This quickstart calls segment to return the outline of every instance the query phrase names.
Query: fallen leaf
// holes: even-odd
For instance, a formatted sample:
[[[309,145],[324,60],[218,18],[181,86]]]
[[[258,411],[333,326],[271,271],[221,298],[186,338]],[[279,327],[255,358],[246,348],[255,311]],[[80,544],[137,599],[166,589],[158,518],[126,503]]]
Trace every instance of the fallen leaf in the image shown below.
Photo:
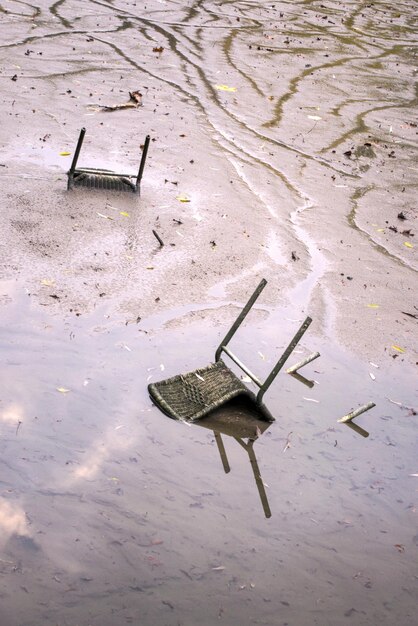
[[[129,219],[130,215],[130,214],[124,211],[121,211],[120,214],[122,216],[128,217]]]
[[[67,151],[63,151],[59,153],[59,155],[64,157],[72,155],[70,154],[72,153]]]
[[[392,345],[391,348],[401,353],[405,353],[405,350],[399,346],[397,345]]]
[[[403,553],[405,550],[405,546],[402,544],[394,544],[394,547],[398,549],[397,550],[401,553]]]
[[[51,279],[43,279],[40,281],[42,285],[47,286],[53,286],[55,285],[55,281]]]
[[[409,248],[413,248],[413,245],[409,242],[404,242],[404,246],[408,247]]]
[[[367,304],[366,306],[369,308],[374,308],[372,309],[379,308],[380,305],[376,304]]]
[[[215,85],[215,88],[218,90],[228,92],[236,92],[236,87],[230,87],[226,85],[221,84],[219,85]]]
[[[57,390],[58,391],[61,393],[65,394],[69,392],[70,390],[66,388],[62,387],[58,387]]]
[[[190,202],[190,197],[189,199],[187,195],[182,194],[178,196],[176,196],[176,198],[177,200],[184,203]]]

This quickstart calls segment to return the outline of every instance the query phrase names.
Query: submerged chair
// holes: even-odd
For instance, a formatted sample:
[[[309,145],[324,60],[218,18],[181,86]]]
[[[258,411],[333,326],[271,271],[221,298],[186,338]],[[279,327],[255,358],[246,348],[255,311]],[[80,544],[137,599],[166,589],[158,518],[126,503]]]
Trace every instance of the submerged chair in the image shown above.
[[[77,164],[86,131],[86,129],[82,127],[79,137],[73,159],[70,169],[67,173],[68,178],[67,189],[70,190],[74,187],[96,188],[101,189],[119,191],[129,191],[140,194],[140,186],[146,159],[150,140],[150,135],[146,137],[143,149],[138,174],[123,174],[114,172],[110,170],[93,168],[77,168]]]
[[[311,318],[307,317],[278,361],[263,383],[233,353],[227,346],[235,333],[249,312],[267,283],[266,279],[262,279],[255,291],[217,349],[215,355],[215,362],[204,368],[155,383],[148,385],[148,391],[153,401],[162,411],[172,418],[185,421],[192,421],[205,417],[211,412],[238,396],[245,396],[263,420],[272,421],[275,420],[262,402],[264,395],[280,371],[290,355],[312,322]],[[239,368],[248,375],[259,388],[257,395],[250,391],[246,386],[224,362],[221,358],[223,352],[230,357]]]

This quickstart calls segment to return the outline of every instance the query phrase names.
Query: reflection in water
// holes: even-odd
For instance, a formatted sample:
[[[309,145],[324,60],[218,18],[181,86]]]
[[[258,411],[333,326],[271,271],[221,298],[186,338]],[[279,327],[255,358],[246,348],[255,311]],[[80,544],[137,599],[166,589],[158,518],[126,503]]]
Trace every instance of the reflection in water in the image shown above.
[[[214,411],[194,424],[209,429],[213,431],[222,463],[225,473],[229,473],[231,470],[222,438],[222,434],[231,437],[237,441],[247,453],[250,461],[251,467],[266,518],[271,518],[271,512],[257,460],[253,447],[256,440],[271,426],[271,422],[260,419],[255,405],[243,397],[235,400]]]
[[[25,512],[18,504],[9,502],[0,498],[0,547],[2,549],[12,535],[28,536],[27,522]]]

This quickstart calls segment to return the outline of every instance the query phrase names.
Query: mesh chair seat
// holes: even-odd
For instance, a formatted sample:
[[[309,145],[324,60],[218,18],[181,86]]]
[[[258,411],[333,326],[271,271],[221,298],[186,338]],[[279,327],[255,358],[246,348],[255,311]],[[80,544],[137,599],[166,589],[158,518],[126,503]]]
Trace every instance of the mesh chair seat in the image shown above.
[[[149,385],[149,392],[154,401],[166,414],[175,419],[191,421],[204,417],[217,408],[236,397],[243,394],[255,400],[255,396],[225,364],[221,359],[219,361],[208,366],[195,371],[180,375]]]

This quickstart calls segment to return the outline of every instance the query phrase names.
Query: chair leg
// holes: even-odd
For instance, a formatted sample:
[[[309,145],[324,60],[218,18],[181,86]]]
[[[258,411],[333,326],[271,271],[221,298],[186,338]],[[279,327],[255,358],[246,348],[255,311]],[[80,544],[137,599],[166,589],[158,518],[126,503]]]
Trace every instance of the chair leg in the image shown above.
[[[135,191],[140,193],[140,186],[142,178],[144,168],[149,146],[150,141],[150,137],[151,136],[147,135],[145,141],[143,149],[139,168],[138,175],[136,180]]]
[[[219,361],[223,348],[227,345],[242,323],[267,283],[266,279],[262,279],[254,292],[243,309],[234,323],[218,347],[215,354],[215,362]]]
[[[284,352],[261,387],[257,395],[257,404],[261,404],[263,396],[270,386],[297,345],[304,334],[307,330],[312,321],[312,319],[308,316],[304,321]]]

